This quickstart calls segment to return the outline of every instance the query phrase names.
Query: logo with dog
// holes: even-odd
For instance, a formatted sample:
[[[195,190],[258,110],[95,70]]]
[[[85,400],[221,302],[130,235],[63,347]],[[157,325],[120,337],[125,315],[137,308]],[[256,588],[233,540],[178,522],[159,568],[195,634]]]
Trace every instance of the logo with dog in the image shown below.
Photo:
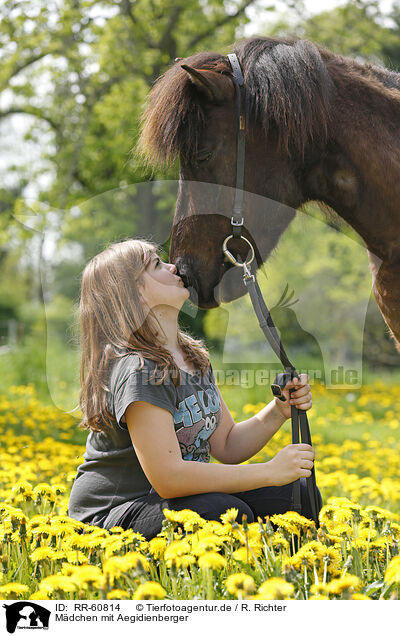
[[[51,612],[47,609],[35,603],[28,601],[21,601],[9,604],[4,604],[6,615],[6,626],[7,632],[11,634],[15,633],[16,629],[48,629],[50,616]]]

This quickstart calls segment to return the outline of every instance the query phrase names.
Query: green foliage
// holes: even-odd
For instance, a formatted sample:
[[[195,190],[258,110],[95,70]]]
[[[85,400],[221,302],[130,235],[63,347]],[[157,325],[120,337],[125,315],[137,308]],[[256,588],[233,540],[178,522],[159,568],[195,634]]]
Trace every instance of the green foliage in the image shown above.
[[[393,60],[393,53],[395,49],[399,50],[398,39],[398,29],[387,26],[382,14],[381,3],[374,1],[357,0],[329,11],[324,11],[307,21],[304,27],[304,35],[308,38],[325,46],[335,52],[348,56],[368,60],[374,63],[379,63],[391,66],[400,64],[400,56]]]

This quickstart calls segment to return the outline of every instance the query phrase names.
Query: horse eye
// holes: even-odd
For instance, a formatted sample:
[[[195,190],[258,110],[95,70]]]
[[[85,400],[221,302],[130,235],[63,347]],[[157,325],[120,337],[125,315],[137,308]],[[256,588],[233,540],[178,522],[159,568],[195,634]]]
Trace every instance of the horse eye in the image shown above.
[[[212,152],[207,150],[203,150],[205,151],[200,151],[196,156],[196,162],[198,162],[198,163],[207,161],[211,158],[212,154]]]

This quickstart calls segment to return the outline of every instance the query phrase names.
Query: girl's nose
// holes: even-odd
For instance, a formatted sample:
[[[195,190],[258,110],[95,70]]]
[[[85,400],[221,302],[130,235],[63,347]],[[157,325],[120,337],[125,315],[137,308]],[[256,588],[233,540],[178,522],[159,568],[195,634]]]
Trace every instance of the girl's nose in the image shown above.
[[[169,266],[173,268],[172,269],[173,273],[176,273],[177,272],[177,268],[175,264],[171,263],[169,263]]]

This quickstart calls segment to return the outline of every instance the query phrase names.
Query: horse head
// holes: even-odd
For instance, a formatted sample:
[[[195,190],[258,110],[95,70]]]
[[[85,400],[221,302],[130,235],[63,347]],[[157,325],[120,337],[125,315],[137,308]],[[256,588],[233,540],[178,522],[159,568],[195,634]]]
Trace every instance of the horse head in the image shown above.
[[[246,293],[240,271],[227,261],[222,251],[222,243],[231,232],[230,222],[235,189],[237,116],[233,73],[227,56],[209,52],[200,53],[178,61],[157,81],[150,94],[143,119],[143,127],[140,145],[152,163],[180,158],[180,183],[171,238],[170,260],[176,264],[180,274],[191,290],[193,299],[201,308],[217,307],[221,301],[229,301]],[[316,147],[326,144],[328,121],[328,107],[331,81],[318,49],[311,43],[294,39],[253,38],[236,44],[234,49],[242,66],[246,91],[247,113],[244,194],[245,218],[243,234],[255,247],[257,267],[266,260],[295,214],[295,210],[307,199],[303,186],[304,167],[312,162]],[[244,259],[249,247],[239,239],[231,239],[229,246],[231,253]]]

